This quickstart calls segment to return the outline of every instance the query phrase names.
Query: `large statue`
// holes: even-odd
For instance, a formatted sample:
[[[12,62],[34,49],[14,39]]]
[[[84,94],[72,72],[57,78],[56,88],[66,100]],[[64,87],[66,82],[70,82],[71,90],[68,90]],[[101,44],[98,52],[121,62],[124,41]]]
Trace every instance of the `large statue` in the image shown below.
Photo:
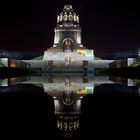
[[[57,19],[57,23],[59,23],[60,19],[58,14]]]
[[[77,15],[77,21],[79,24],[79,15]]]
[[[60,16],[60,22],[62,22],[63,18],[61,13]]]

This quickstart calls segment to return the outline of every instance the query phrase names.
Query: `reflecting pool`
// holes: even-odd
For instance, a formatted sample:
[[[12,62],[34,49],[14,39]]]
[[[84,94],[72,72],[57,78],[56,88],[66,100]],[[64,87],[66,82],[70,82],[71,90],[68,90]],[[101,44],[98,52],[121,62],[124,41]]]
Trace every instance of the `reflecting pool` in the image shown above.
[[[88,137],[88,131],[91,132],[91,130],[88,130],[88,125],[93,128],[96,126],[99,131],[103,131],[107,122],[109,117],[111,116],[115,118],[120,112],[123,111],[128,113],[135,105],[140,94],[140,79],[128,79],[120,77],[99,76],[95,76],[91,73],[87,74],[83,73],[50,73],[46,74],[43,74],[39,76],[33,76],[15,77],[7,79],[0,79],[0,97],[5,99],[3,104],[2,102],[3,110],[12,111],[10,115],[15,116],[13,120],[17,122],[17,118],[23,119],[19,121],[19,128],[22,129],[22,135],[26,134],[26,130],[28,130],[28,124],[30,127],[30,129],[35,129],[35,133],[39,132],[39,129],[46,137],[51,134],[51,137],[72,138]],[[22,126],[24,126],[23,120],[26,121],[27,128],[23,130]],[[41,127],[40,129],[40,123],[47,126],[45,128]],[[135,97],[135,104],[133,103],[129,106],[130,101],[132,102]],[[11,107],[7,107],[5,103],[9,103],[10,101]],[[108,114],[107,120],[103,121],[107,114]],[[113,113],[116,113],[115,117]],[[10,123],[13,123],[11,119]],[[95,124],[98,122],[100,124]],[[94,116],[98,116],[97,118]],[[101,119],[100,121],[97,119]],[[110,108],[113,107],[113,109]],[[17,129],[14,130],[17,131]]]

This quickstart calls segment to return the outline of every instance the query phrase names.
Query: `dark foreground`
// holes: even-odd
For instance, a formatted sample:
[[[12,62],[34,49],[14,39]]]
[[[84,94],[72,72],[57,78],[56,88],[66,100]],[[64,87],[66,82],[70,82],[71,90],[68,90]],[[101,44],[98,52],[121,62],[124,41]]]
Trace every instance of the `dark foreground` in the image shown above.
[[[96,87],[94,95],[89,95],[85,96],[82,100],[82,112],[80,118],[80,129],[75,132],[72,139],[115,139],[113,138],[121,139],[132,138],[136,137],[139,138],[140,115],[139,116],[140,104],[140,97],[138,91],[136,87],[130,87],[114,85],[101,85]],[[0,90],[0,139],[6,138],[15,139],[50,139],[64,139],[63,134],[59,132],[56,128],[56,119],[54,113],[54,105],[53,98],[44,93],[43,89],[29,84],[27,85],[21,85],[19,84],[14,86],[8,87],[1,87]],[[139,78],[139,69],[119,69],[113,70],[109,69],[112,71],[106,71],[105,75],[106,74],[111,75],[117,75],[125,77]],[[14,69],[0,69],[1,77],[12,77],[30,74],[28,70]]]
[[[117,76],[127,78],[137,79],[140,78],[140,67],[135,68],[131,67],[129,68],[125,67],[127,68],[112,68],[100,69],[96,68],[98,69],[95,69],[95,74],[98,75],[104,75],[113,76]]]
[[[104,75],[109,76],[118,76],[128,78],[133,78],[131,79],[135,78],[136,79],[140,78],[140,67],[134,68],[130,67],[132,68],[114,68],[100,69],[96,68],[94,72],[96,76],[97,75],[100,76]],[[0,78],[4,78],[15,77],[27,75],[39,75],[41,74],[41,70],[39,69],[28,69],[12,68],[0,68]]]
[[[98,139],[102,138],[106,139],[110,138],[111,139],[117,138],[119,139],[137,136],[139,137],[139,127],[140,117],[139,113],[140,103],[140,97],[130,94],[118,94],[112,91],[112,95],[107,90],[103,92],[97,89],[99,93],[94,95],[89,95],[83,98],[82,103],[82,113],[80,119],[80,128],[74,135],[73,139],[77,138],[92,139]],[[63,135],[56,130],[56,122],[54,114],[54,109],[53,98],[43,93],[42,89],[37,87],[32,90],[30,85],[25,88],[24,90],[24,86],[22,91],[18,93],[13,92],[0,96],[0,125],[1,133],[0,138],[4,137],[5,138],[10,136],[10,139],[18,138],[19,139],[23,138],[28,139],[35,139],[33,138],[42,139],[56,139],[60,138],[63,139]]]

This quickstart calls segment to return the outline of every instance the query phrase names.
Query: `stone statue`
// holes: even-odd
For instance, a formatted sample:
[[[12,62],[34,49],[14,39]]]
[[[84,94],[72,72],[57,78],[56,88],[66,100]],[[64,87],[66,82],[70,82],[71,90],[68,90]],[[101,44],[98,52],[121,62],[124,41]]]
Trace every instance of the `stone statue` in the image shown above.
[[[59,23],[60,19],[58,14],[57,19],[57,23]]]
[[[79,14],[77,17],[77,21],[79,24]]]

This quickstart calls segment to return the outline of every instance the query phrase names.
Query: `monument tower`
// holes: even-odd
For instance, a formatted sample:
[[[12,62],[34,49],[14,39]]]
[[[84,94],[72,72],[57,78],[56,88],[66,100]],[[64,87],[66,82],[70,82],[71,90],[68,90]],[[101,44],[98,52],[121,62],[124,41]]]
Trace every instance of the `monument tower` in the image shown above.
[[[68,51],[72,51],[72,52],[77,50],[79,48],[84,46],[81,43],[81,29],[79,23],[79,15],[76,14],[73,9],[71,5],[65,5],[62,12],[61,11],[60,15],[57,15],[57,27],[55,28],[55,32],[54,43],[53,47],[59,47],[63,49],[61,50],[65,52]]]
[[[83,46],[81,42],[82,41],[81,36],[81,29],[79,23],[79,15],[77,15],[71,5],[65,5],[61,13],[57,15],[57,24],[55,29],[54,30],[55,34],[54,35],[54,42],[51,48],[44,52],[44,55],[43,60],[46,61],[47,67],[47,71],[60,71],[58,70],[65,71],[84,71],[88,69],[89,66],[90,68],[90,63],[92,63],[94,59],[94,51],[92,50],[87,49],[84,47]]]

